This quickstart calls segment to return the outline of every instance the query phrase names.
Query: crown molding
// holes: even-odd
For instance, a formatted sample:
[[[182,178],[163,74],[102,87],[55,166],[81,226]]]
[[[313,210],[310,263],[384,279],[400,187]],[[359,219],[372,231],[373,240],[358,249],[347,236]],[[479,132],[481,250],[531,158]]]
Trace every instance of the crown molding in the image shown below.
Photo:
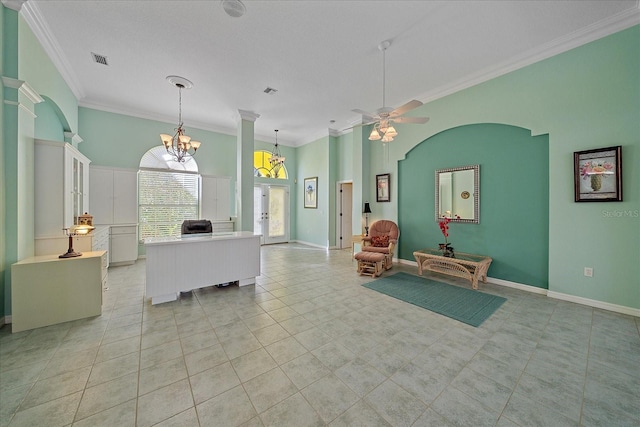
[[[44,102],[44,100],[28,83],[24,82],[19,89],[19,91],[27,97],[33,104],[37,104],[43,102]]]
[[[415,98],[426,104],[433,101],[517,70],[546,59],[631,27],[640,24],[640,0],[636,0],[636,6],[567,35],[554,40],[492,67],[482,70],[456,82],[425,93]]]
[[[25,82],[25,81],[9,77],[3,76],[1,78],[4,86],[9,88],[16,89],[20,89],[20,88]]]
[[[238,112],[241,119],[253,122],[255,122],[260,116],[261,115],[254,112],[239,109]]]
[[[44,99],[25,81],[9,77],[2,76],[2,82],[5,87],[13,88],[18,90],[30,100],[34,105],[45,101]]]
[[[24,6],[21,11],[23,17],[62,77],[73,93],[77,100],[84,98],[85,94],[77,77],[73,71],[73,69],[66,58],[60,45],[53,35],[35,2],[25,2]]]
[[[65,141],[69,142],[69,141],[76,144],[83,142],[83,140],[77,133],[71,132],[64,132]]]
[[[341,134],[341,132],[335,129],[329,128],[328,127],[328,132],[329,136],[334,137],[339,137]]]
[[[15,11],[20,12],[23,5],[27,0],[2,0],[2,4],[6,7]]]

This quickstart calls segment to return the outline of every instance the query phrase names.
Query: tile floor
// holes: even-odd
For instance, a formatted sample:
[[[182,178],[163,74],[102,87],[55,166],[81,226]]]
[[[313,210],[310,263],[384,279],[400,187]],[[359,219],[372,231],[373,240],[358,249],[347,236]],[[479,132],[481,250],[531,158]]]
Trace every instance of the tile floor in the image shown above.
[[[8,325],[0,329],[0,426],[296,426],[640,426],[640,319],[489,284],[480,286],[482,291],[503,295],[509,300],[478,329],[361,287],[372,278],[358,277],[349,251],[327,251],[295,244],[262,248],[262,275],[257,286],[203,289],[183,296],[178,302],[152,306],[144,299],[145,261],[130,266],[110,268],[102,316],[14,334]],[[396,265],[393,271],[417,272],[417,267]]]

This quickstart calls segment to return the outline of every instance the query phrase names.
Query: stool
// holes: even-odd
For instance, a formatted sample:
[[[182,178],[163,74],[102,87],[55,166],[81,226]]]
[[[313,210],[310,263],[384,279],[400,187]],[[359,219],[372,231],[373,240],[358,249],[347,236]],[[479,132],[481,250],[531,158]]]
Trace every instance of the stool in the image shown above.
[[[367,274],[371,274],[372,278],[380,275],[383,269],[383,263],[385,258],[385,254],[374,252],[367,252],[363,251],[355,254],[355,258],[358,262],[357,267],[357,271],[360,275]]]

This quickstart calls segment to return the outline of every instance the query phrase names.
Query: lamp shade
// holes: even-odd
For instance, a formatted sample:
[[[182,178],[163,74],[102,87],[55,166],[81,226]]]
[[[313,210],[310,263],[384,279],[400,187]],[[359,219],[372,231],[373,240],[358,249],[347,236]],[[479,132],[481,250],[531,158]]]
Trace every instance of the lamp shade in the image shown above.
[[[368,139],[371,140],[380,140],[381,138],[381,137],[378,131],[374,128],[372,130]]]
[[[364,205],[363,213],[372,213],[370,208],[370,204],[369,202],[365,202]]]

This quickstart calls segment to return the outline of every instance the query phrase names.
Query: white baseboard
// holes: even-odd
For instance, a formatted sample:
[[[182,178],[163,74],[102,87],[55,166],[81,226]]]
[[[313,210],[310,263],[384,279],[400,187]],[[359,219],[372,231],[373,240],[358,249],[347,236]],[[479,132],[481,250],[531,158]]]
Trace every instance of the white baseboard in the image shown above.
[[[313,243],[308,242],[299,240],[293,240],[289,242],[292,242],[302,244],[318,248],[325,249],[325,250],[328,249],[326,246],[320,245]]]
[[[12,322],[12,320],[11,315],[8,315],[1,318],[0,319],[0,326],[2,326],[6,324],[11,324]]]
[[[491,277],[487,277],[487,281],[494,284],[498,285],[517,289],[529,292],[543,295],[547,295],[548,291],[547,289],[537,287],[533,286],[505,280]]]
[[[548,291],[547,296],[551,298],[567,301],[602,309],[632,316],[640,317],[640,309],[638,309],[600,301],[552,291]]]

